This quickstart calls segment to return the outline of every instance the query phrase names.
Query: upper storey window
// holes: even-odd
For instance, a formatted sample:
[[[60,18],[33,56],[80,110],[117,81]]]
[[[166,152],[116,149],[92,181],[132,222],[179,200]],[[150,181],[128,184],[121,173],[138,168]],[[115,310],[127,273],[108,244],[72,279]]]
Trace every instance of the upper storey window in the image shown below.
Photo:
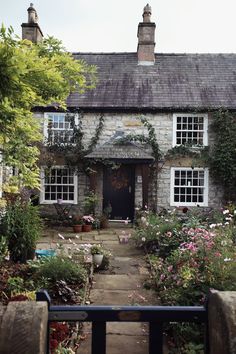
[[[65,144],[69,142],[71,143],[73,138],[73,130],[75,122],[75,119],[73,115],[71,115],[64,113],[46,113],[45,115],[44,136],[48,141],[48,142],[57,144],[57,143],[61,144]]]
[[[207,114],[173,114],[173,146],[180,145],[203,146],[208,145],[208,135],[207,137],[208,119]]]

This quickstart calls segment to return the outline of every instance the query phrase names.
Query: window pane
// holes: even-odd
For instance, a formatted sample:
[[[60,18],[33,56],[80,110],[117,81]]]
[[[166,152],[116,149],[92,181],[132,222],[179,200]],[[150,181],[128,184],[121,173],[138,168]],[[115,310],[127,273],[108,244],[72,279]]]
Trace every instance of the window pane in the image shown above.
[[[182,169],[180,170],[175,170],[174,174],[173,197],[173,201],[176,203],[180,203],[184,204],[185,203],[196,205],[198,203],[200,204],[204,202],[205,181],[204,177],[205,171],[203,170]]]
[[[73,201],[74,199],[74,176],[72,172],[72,170],[65,168],[52,168],[48,173],[47,177],[44,178],[44,195],[45,200],[48,200],[55,201],[60,198],[61,199],[68,201],[68,200]],[[48,181],[46,185],[45,181]],[[70,176],[69,178],[69,174],[70,172]],[[70,186],[69,184],[70,181]],[[70,196],[69,194],[70,191]]]

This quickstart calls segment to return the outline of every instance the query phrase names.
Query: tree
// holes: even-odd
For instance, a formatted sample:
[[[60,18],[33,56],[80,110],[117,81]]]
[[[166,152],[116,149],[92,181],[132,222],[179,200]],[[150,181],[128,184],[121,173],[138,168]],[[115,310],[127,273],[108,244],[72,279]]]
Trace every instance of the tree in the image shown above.
[[[65,100],[72,91],[77,90],[82,93],[85,89],[94,88],[96,81],[96,67],[89,65],[83,61],[79,60],[74,60],[72,55],[66,52],[59,40],[49,37],[38,44],[34,44],[27,40],[21,40],[15,36],[11,27],[7,30],[2,26],[0,33],[0,151],[5,165],[16,168],[18,171],[17,183],[21,186],[26,186],[32,188],[39,186],[39,170],[37,164],[39,153],[37,145],[42,139],[40,124],[33,116],[32,109],[36,106],[41,106],[54,105],[58,108],[62,109],[66,109]]]

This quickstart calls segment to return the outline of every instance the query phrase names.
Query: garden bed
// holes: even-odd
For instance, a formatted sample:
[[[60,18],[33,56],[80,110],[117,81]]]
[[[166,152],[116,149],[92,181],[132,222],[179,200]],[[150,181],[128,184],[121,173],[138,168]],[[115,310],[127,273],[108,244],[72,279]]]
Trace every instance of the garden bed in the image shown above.
[[[140,215],[134,236],[137,246],[146,249],[147,259],[151,268],[151,275],[148,285],[156,291],[157,297],[162,305],[173,305],[186,306],[203,305],[207,299],[208,289],[227,290],[236,290],[236,281],[235,277],[236,263],[235,243],[236,229],[236,209],[234,205],[229,205],[221,210],[202,211],[198,208],[194,210],[188,210],[183,216],[177,211],[167,211],[157,215],[147,210]],[[169,340],[170,353],[201,353],[203,349],[203,329],[193,325],[186,324],[184,325],[170,325],[166,327]]]

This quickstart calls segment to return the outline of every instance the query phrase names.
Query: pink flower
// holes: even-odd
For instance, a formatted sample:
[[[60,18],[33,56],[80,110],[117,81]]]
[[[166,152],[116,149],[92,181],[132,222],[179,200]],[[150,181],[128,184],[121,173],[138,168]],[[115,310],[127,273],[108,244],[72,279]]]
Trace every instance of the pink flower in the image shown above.
[[[222,254],[219,252],[215,252],[215,256],[217,257],[221,257]]]
[[[160,279],[162,282],[165,278],[165,275],[163,274],[161,274]]]
[[[167,269],[169,273],[170,272],[173,270],[173,266],[171,264],[170,267],[169,265]]]

